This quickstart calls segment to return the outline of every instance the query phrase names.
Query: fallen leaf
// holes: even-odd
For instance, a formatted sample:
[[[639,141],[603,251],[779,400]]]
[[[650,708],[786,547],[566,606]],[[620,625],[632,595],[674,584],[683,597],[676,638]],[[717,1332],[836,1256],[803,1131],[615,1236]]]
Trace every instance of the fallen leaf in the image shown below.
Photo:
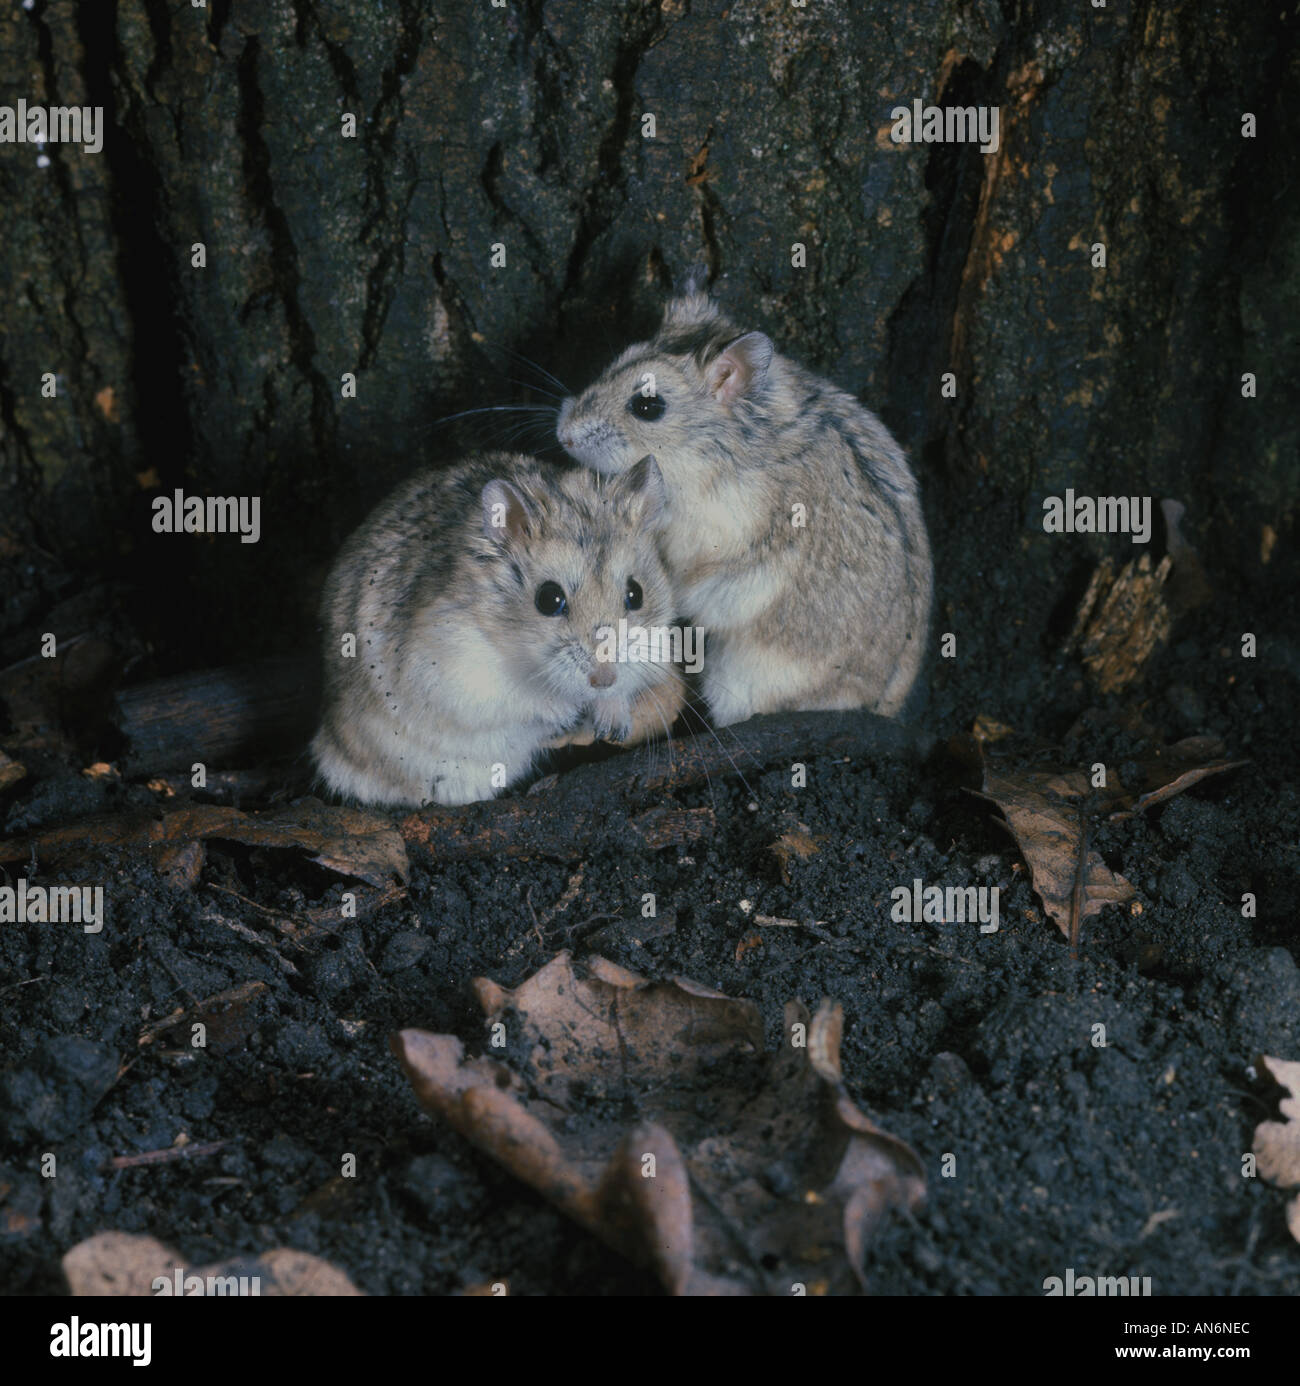
[[[1278,1103],[1282,1121],[1266,1121],[1257,1126],[1252,1140],[1259,1175],[1280,1189],[1300,1188],[1300,1061],[1287,1061],[1266,1056],[1259,1059],[1259,1066],[1266,1070],[1277,1084],[1290,1094]],[[1287,1226],[1293,1238],[1300,1243],[1300,1194],[1286,1205]]]
[[[206,1048],[214,1054],[229,1053],[241,1048],[257,1024],[256,1003],[268,989],[262,981],[251,981],[205,998],[189,1008],[174,1013],[163,1021],[147,1028],[137,1039],[141,1046],[151,1043],[160,1036],[178,1028],[202,1023],[206,1028]],[[190,1043],[190,1033],[182,1037],[185,1044]]]
[[[925,1178],[915,1153],[869,1121],[849,1100],[838,1068],[842,1010],[827,1000],[812,1018],[799,1002],[786,1003],[782,1049],[765,1054],[759,1009],[683,978],[652,982],[597,956],[579,965],[563,952],[513,991],[479,978],[474,988],[490,1026],[501,1023],[512,1036],[510,1066],[492,1057],[467,1058],[460,1038],[406,1029],[390,1039],[421,1104],[622,1254],[651,1268],[672,1295],[791,1294],[793,1285],[823,1282],[838,1290],[858,1287],[870,1234],[890,1207],[914,1207],[924,1196]]]
[[[1090,782],[1083,772],[1048,768],[1002,769],[986,764],[982,792],[999,806],[1030,870],[1032,885],[1050,916],[1074,947],[1081,924],[1108,904],[1125,902],[1135,894],[1130,882],[1109,870],[1099,853],[1089,847],[1084,854],[1086,802]]]
[[[815,839],[810,834],[807,825],[800,823],[785,832],[768,848],[778,859],[782,881],[786,884],[791,884],[790,865],[793,860],[806,860],[820,850]]]
[[[1108,904],[1125,902],[1135,895],[1132,886],[1121,876],[1111,872],[1097,851],[1089,849],[1085,866],[1080,855],[1090,816],[1105,814],[1117,822],[1168,800],[1206,778],[1250,763],[1225,757],[1223,743],[1212,737],[1190,737],[1134,762],[1138,773],[1126,786],[1115,767],[1108,767],[1107,786],[1096,788],[1085,771],[1042,760],[1027,762],[993,752],[979,754],[983,772],[982,795],[999,806],[1031,872],[1032,885],[1062,932],[1075,947],[1080,925]]]
[[[1224,757],[1224,744],[1215,737],[1195,736],[1158,750],[1152,755],[1138,762],[1141,778],[1138,784],[1125,786],[1113,775],[1107,797],[1115,806],[1111,819],[1122,819],[1166,801],[1204,779],[1249,764],[1247,760],[1236,760]]]
[[[199,1277],[209,1294],[235,1293],[234,1284],[241,1277],[257,1277],[260,1296],[289,1297],[358,1296],[362,1294],[345,1273],[314,1254],[280,1247],[256,1257],[232,1259],[200,1267],[188,1267],[176,1252],[152,1236],[105,1230],[72,1247],[62,1258],[63,1271],[72,1296],[155,1297],[154,1282],[160,1279],[173,1288],[178,1270],[183,1278]],[[225,1289],[211,1284],[212,1280],[225,1282]]]

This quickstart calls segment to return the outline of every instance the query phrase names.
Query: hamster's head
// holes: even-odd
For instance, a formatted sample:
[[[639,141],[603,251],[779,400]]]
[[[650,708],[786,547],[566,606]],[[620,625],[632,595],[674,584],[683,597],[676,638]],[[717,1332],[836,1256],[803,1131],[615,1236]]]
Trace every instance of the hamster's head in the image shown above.
[[[494,644],[507,652],[519,681],[537,690],[539,702],[569,720],[590,712],[601,736],[620,736],[626,728],[632,700],[640,693],[678,675],[670,664],[628,656],[628,644],[618,638],[630,628],[667,628],[675,617],[673,590],[654,541],[654,531],[665,502],[663,477],[654,458],[648,455],[620,476],[607,482],[578,469],[556,473],[552,483],[532,484],[518,477],[489,480],[481,494]]]
[[[764,389],[773,355],[772,342],[760,332],[738,333],[705,294],[691,293],[670,301],[655,337],[627,349],[583,393],[563,400],[557,420],[557,440],[573,459],[598,472],[618,475],[652,452],[663,466],[670,497],[697,471],[754,443],[764,416]]]

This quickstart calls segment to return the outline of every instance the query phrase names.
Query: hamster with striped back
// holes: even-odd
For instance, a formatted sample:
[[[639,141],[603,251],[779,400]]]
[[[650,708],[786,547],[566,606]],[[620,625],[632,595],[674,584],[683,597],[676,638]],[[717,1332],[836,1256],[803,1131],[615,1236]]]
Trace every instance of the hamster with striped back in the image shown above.
[[[766,334],[736,328],[707,294],[692,289],[669,302],[655,336],[624,351],[588,389],[562,402],[557,419],[557,440],[573,459],[601,474],[619,475],[650,451],[662,467],[667,501],[659,516],[662,550],[683,616],[706,630],[702,685],[715,725],[727,725],[766,712],[864,708],[892,717],[905,716],[925,658],[932,599],[932,561],[917,482],[900,446],[877,417],[852,396],[777,352]]]

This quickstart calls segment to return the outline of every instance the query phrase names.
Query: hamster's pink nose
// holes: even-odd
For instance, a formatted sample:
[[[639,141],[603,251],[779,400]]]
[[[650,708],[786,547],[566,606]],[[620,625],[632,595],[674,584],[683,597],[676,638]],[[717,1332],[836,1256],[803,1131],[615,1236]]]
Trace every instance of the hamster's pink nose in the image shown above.
[[[599,662],[589,675],[588,684],[594,688],[607,688],[613,686],[616,676],[616,671],[613,662]]]

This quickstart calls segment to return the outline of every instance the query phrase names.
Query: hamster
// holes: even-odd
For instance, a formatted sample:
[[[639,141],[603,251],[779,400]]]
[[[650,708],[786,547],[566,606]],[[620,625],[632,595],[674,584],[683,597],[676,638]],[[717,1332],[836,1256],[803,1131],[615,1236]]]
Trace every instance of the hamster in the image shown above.
[[[894,718],[904,713],[924,662],[932,599],[932,562],[917,482],[899,446],[878,418],[848,394],[776,352],[762,332],[737,330],[706,294],[691,290],[669,302],[656,336],[623,352],[586,391],[563,401],[557,419],[557,440],[572,458],[601,474],[618,475],[648,451],[656,454],[667,489],[661,545],[683,616],[707,629],[702,684],[715,724],[725,726],[764,712],[866,708]]]
[[[484,799],[528,773],[541,751],[587,718],[599,736],[628,740],[669,727],[682,703],[680,673],[669,662],[617,661],[606,627],[617,631],[619,620],[664,627],[675,617],[674,595],[654,542],[653,528],[665,500],[662,475],[651,457],[609,481],[519,455],[496,453],[469,457],[452,467],[417,474],[381,503],[343,547],[326,582],[321,605],[325,658],[325,713],[310,750],[321,779],[332,791],[363,804],[416,807],[429,801],[450,805]]]

